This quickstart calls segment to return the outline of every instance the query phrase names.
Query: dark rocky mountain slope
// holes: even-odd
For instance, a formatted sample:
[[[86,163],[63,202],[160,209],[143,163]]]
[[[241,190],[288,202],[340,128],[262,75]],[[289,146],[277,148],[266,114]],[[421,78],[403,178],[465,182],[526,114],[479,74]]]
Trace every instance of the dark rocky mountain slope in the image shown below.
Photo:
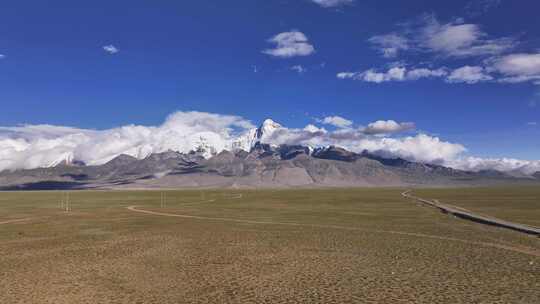
[[[0,172],[0,189],[5,190],[32,189],[99,189],[122,188],[181,188],[204,187],[229,187],[248,188],[271,187],[348,187],[371,186],[445,186],[488,185],[502,183],[538,183],[540,179],[539,173],[529,178],[518,178],[499,172],[468,172],[430,164],[417,163],[401,159],[385,158],[365,152],[356,153],[337,147],[313,149],[307,147],[283,145],[275,148],[266,144],[256,143],[250,152],[239,150],[221,152],[206,160],[197,152],[186,154],[171,151],[153,154],[141,160],[127,155],[120,155],[107,163],[99,166],[87,166],[83,164],[69,165],[64,163],[55,167],[13,171]]]

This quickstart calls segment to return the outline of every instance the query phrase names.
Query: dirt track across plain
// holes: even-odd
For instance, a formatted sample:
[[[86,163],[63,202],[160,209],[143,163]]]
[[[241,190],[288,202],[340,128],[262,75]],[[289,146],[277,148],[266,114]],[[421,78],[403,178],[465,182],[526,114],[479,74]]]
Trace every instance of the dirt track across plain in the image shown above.
[[[538,257],[540,257],[540,251],[526,247],[519,247],[507,245],[485,242],[477,242],[448,237],[415,233],[404,232],[398,231],[378,230],[364,229],[360,228],[332,225],[325,225],[307,224],[287,222],[280,222],[260,221],[236,219],[231,218],[209,217],[191,215],[160,212],[140,209],[136,206],[128,206],[127,209],[131,211],[158,216],[173,217],[189,219],[232,222],[249,224],[276,225],[294,226],[320,228],[348,230],[376,233],[384,233],[434,239],[458,242],[481,246],[486,247],[490,247],[499,249],[512,251]]]
[[[9,224],[15,223],[24,222],[31,220],[33,218],[24,218],[20,219],[16,219],[3,221],[0,221],[0,225]]]

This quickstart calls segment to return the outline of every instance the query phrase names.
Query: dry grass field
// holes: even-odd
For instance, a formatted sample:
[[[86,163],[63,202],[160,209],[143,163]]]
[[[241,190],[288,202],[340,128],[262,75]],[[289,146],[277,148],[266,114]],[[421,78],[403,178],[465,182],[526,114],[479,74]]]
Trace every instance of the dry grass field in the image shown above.
[[[229,190],[181,191],[166,191],[166,203],[162,206],[159,191],[87,191],[70,193],[71,212],[60,210],[61,192],[0,192],[0,303],[381,303],[540,303],[540,239],[516,232],[457,219],[401,197],[402,189],[323,189],[317,190],[282,190],[238,191]],[[529,188],[508,188],[504,189],[415,190],[415,195],[437,199],[504,218],[532,224],[539,220],[540,190]]]

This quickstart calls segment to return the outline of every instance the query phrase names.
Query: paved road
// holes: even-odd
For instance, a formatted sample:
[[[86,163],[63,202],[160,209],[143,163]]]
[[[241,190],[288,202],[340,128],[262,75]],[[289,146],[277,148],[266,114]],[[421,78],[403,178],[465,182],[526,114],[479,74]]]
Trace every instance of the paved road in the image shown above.
[[[510,229],[521,232],[538,236],[540,236],[540,228],[517,223],[511,222],[496,218],[477,214],[465,209],[447,204],[443,204],[436,200],[431,201],[411,195],[411,190],[408,190],[404,192],[403,191],[402,196],[415,200],[427,205],[437,208],[443,212],[448,213],[461,218],[489,225]]]

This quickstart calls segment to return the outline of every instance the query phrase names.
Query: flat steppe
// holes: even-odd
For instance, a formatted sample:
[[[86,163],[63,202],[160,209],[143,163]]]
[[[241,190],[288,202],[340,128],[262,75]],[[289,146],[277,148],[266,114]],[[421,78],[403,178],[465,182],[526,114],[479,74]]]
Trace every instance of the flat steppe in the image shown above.
[[[150,191],[82,191],[69,193],[71,212],[61,210],[65,192],[0,192],[0,303],[540,303],[540,239],[517,232],[470,222],[450,216],[402,197],[403,189],[238,190]],[[494,188],[442,189],[417,189],[413,194],[428,199],[436,199],[482,213],[532,225],[539,222],[540,189],[531,187],[499,187]]]

